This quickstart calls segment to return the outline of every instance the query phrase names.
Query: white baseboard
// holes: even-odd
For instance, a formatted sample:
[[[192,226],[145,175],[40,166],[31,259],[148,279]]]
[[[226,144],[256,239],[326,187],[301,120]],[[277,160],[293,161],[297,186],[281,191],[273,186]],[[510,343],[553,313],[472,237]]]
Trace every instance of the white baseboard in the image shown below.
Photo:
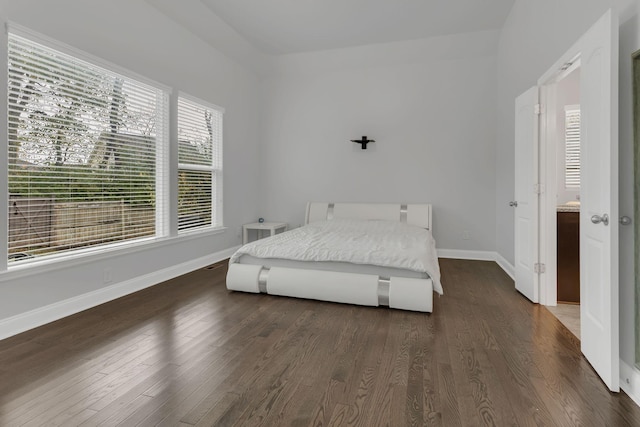
[[[476,251],[462,250],[438,249],[437,252],[439,258],[464,259],[471,260],[494,261],[505,271],[505,273],[515,280],[515,267],[506,260],[503,256],[496,252],[490,251]]]
[[[464,259],[473,260],[492,261],[496,261],[496,253],[489,251],[480,251],[462,250],[442,249],[438,249],[437,252],[439,258]]]
[[[505,271],[505,273],[511,277],[511,279],[515,280],[515,266],[508,262],[501,254],[497,253],[496,254],[496,261],[499,266]]]
[[[640,407],[640,371],[636,368],[629,365],[622,360],[620,360],[620,386],[623,391]]]
[[[234,247],[190,261],[119,283],[85,294],[80,295],[8,318],[0,320],[0,340],[26,331],[60,319],[149,287],[220,261],[230,257],[238,248]]]

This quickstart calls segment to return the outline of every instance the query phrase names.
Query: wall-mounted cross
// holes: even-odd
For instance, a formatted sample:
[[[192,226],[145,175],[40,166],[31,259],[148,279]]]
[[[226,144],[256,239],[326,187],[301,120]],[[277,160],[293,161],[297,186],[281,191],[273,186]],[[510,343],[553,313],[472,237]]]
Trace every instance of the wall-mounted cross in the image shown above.
[[[353,142],[361,144],[361,148],[364,149],[366,149],[368,143],[375,142],[375,140],[371,140],[366,137],[368,136],[362,136],[362,139],[360,140],[351,140],[351,142]]]

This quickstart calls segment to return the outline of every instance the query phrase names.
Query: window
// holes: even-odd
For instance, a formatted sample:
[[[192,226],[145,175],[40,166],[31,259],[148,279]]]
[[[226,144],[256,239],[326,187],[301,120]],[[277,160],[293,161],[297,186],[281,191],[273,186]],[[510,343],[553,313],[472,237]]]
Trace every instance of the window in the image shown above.
[[[46,256],[126,241],[130,242],[164,233],[157,219],[164,208],[162,195],[157,190],[163,159],[168,107],[168,91],[115,72],[10,32],[8,50],[8,114],[9,260]]]
[[[179,232],[208,227],[217,227],[222,225],[222,124],[223,110],[218,107],[181,95],[178,99],[178,154],[179,158],[178,209],[178,228]]]
[[[570,189],[580,189],[580,110],[579,106],[567,106],[565,109],[565,188]]]

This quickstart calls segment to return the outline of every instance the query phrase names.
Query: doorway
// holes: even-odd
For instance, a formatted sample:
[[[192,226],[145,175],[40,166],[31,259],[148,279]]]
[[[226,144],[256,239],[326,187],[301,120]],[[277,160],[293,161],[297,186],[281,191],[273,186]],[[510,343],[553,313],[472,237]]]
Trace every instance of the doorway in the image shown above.
[[[547,111],[546,118],[547,153],[545,170],[541,171],[542,181],[546,183],[547,193],[547,203],[540,204],[545,210],[540,215],[548,220],[546,245],[549,252],[547,258],[547,286],[556,290],[548,294],[545,302],[549,311],[580,340],[580,118],[580,60],[576,58],[563,64],[556,77],[543,88]]]

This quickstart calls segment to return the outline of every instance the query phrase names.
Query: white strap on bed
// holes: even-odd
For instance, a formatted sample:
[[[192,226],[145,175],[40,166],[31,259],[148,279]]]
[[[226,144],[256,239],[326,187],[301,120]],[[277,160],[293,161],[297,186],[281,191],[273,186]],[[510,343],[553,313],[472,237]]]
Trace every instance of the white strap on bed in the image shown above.
[[[378,306],[389,306],[389,298],[390,282],[390,278],[386,277],[379,277],[378,282],[378,290],[377,294],[378,298]]]
[[[332,220],[334,216],[334,203],[329,203],[327,209],[327,214],[326,219],[328,220]]]
[[[267,285],[270,269],[266,267],[263,267],[260,272],[258,276],[258,288],[260,293],[268,293],[267,289]]]

